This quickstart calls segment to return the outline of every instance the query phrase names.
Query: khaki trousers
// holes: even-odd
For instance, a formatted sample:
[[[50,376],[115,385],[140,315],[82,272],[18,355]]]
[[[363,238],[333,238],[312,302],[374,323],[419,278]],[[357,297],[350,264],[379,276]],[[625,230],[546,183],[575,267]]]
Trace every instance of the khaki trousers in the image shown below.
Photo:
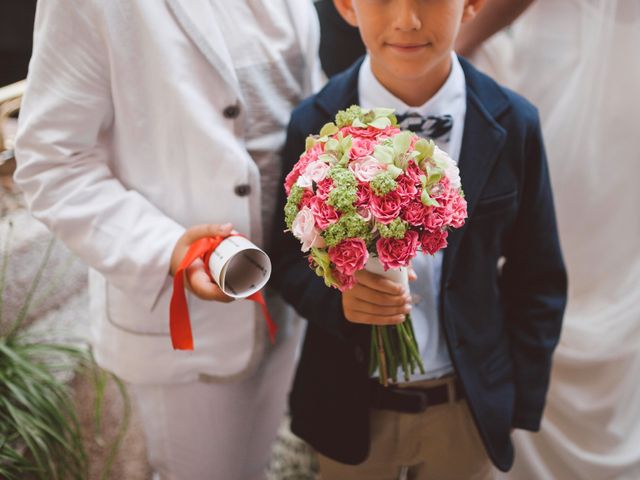
[[[319,454],[320,471],[322,480],[481,480],[495,479],[497,474],[488,457],[473,421],[465,399],[429,407],[422,413],[414,414],[372,409],[370,418],[371,430],[371,447],[369,457],[361,464],[353,466],[339,463]],[[410,386],[434,386],[445,383],[454,384],[452,379],[413,382]]]

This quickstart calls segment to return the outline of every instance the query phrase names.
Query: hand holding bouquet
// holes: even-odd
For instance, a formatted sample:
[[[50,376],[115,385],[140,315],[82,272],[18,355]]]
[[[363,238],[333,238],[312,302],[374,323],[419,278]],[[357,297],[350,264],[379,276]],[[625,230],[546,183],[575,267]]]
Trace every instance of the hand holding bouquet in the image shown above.
[[[287,227],[302,244],[302,251],[309,252],[309,264],[328,286],[345,291],[355,285],[355,272],[364,269],[376,271],[375,263],[379,263],[383,271],[399,269],[408,266],[419,250],[432,255],[447,245],[448,228],[461,228],[467,215],[458,169],[454,161],[431,141],[418,137],[415,133],[399,130],[392,109],[368,110],[353,106],[336,114],[335,123],[327,123],[316,136],[308,136],[305,151],[286,178],[285,187],[288,198],[284,213]],[[417,369],[424,374],[424,370],[415,339],[411,319],[407,315],[407,320],[397,326],[373,326],[371,373],[379,370],[381,383],[387,385],[389,376],[395,383],[398,367],[402,368],[405,380]]]

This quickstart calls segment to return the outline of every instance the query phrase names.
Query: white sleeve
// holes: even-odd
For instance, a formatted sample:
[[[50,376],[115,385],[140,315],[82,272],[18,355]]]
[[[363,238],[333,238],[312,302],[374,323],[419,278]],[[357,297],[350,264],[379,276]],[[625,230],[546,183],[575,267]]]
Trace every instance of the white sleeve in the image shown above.
[[[23,191],[32,214],[46,225],[89,265],[103,274],[111,284],[135,298],[148,309],[152,308],[167,281],[171,253],[177,239],[184,231],[183,227],[167,216],[135,190],[126,188],[110,169],[109,146],[113,117],[109,65],[110,51],[104,39],[104,26],[97,2],[90,0],[39,0],[36,15],[33,56],[30,65],[27,87],[19,119],[19,130],[16,142],[17,169],[15,173],[15,182]]]
[[[307,66],[309,70],[309,87],[305,93],[307,96],[318,92],[328,80],[322,68],[319,55],[320,41],[320,27],[318,15],[312,1],[306,0],[308,12],[302,17],[308,19],[308,23],[306,44],[304,50],[307,60]]]

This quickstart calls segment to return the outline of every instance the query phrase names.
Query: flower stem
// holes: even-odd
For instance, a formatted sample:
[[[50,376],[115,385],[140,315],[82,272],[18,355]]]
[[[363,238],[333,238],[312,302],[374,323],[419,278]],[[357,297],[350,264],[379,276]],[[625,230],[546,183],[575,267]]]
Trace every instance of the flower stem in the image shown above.
[[[400,326],[396,325],[395,331],[398,337],[398,340],[403,372],[405,381],[409,381],[409,370],[407,354],[407,347],[405,343],[402,339],[400,331]]]
[[[422,360],[417,349],[417,345],[415,339],[411,334],[411,327],[406,325],[407,321],[402,324],[400,324],[403,337],[406,341],[406,344],[410,355],[413,356],[419,368],[420,373],[424,374],[425,370],[423,365]]]
[[[389,332],[386,326],[379,327],[383,339],[385,352],[388,362],[389,370],[390,368],[389,374],[394,383],[397,383],[397,361],[395,353],[389,337]]]
[[[378,354],[380,371],[380,381],[386,388],[388,385],[387,370],[383,340],[381,334],[380,327],[374,325],[374,328],[377,339]]]

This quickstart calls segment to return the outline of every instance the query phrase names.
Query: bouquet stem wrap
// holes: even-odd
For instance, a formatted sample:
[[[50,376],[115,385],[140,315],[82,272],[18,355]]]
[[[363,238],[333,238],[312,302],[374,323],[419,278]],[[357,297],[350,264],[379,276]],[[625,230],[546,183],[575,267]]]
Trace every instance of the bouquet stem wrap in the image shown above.
[[[170,331],[173,348],[177,350],[194,350],[194,344],[188,308],[185,294],[184,275],[185,270],[199,257],[203,260],[207,274],[211,275],[209,271],[209,258],[211,254],[226,237],[204,237],[192,244],[182,260],[174,277],[173,293],[170,304]],[[264,297],[260,290],[246,298],[257,303],[261,306],[271,341],[274,342],[277,328],[268,311]]]
[[[425,372],[417,344],[410,315],[406,315],[405,321],[397,325],[380,326],[376,325],[372,326],[371,344],[370,375],[374,374],[378,369],[380,383],[387,387],[390,379],[393,383],[397,383],[397,372],[401,367],[404,380],[409,382],[410,374],[414,374],[417,367],[421,374]],[[365,266],[365,270],[377,274],[402,285],[408,292],[408,269],[404,267],[385,270],[378,257],[370,256]]]

